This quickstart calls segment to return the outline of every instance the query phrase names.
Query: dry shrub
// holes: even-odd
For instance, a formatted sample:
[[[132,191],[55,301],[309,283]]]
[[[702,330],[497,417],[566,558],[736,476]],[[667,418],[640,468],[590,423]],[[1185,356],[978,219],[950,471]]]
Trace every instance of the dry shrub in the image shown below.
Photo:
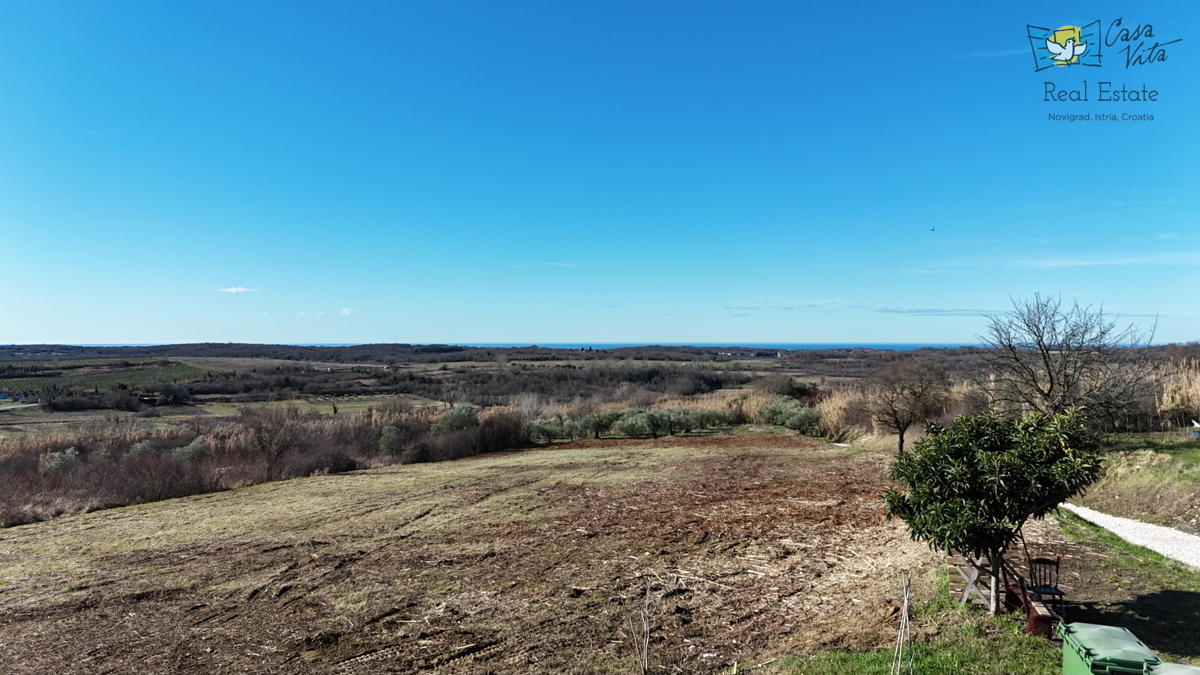
[[[41,520],[67,514],[159,500],[212,491],[221,488],[205,463],[188,461],[170,453],[147,453],[119,460],[109,459],[99,452],[90,458],[78,460],[50,471],[41,471],[38,467],[14,472],[12,466],[6,466],[0,474],[0,526],[8,526]]]
[[[551,417],[559,413],[560,405],[533,392],[526,392],[512,396],[509,407],[517,409],[525,419],[539,419]]]
[[[581,418],[599,411],[601,405],[593,399],[583,399],[582,397],[576,396],[571,403],[560,405],[557,412],[566,417],[577,419]]]
[[[430,429],[439,412],[435,409],[409,410],[407,406],[387,405],[360,413],[325,416],[305,412],[292,404],[244,410],[241,418],[195,418],[189,424],[153,429],[136,422],[113,422],[46,434],[33,434],[0,441],[0,527],[30,522],[60,515],[238,487],[278,479],[342,471],[398,461],[441,461],[529,445],[529,426],[517,407],[492,407],[481,412],[475,425],[451,433],[431,436]],[[385,427],[393,427],[404,449],[399,456],[385,457],[380,454],[380,437]],[[208,453],[180,451],[202,434]]]
[[[1160,414],[1170,416],[1173,411],[1184,411],[1195,417],[1200,417],[1200,363],[1193,361],[1187,361],[1165,368],[1162,374],[1162,392],[1158,407]],[[1186,423],[1190,420],[1179,420]]]
[[[947,422],[957,416],[967,414],[973,415],[981,413],[987,410],[989,406],[989,399],[987,391],[977,383],[966,381],[959,381],[952,386],[949,393],[949,400],[942,420]]]
[[[440,410],[436,408],[426,408],[409,410],[393,407],[383,407],[359,413],[339,415],[333,418],[322,418],[321,423],[326,426],[329,443],[352,455],[368,458],[378,455],[380,451],[380,438],[384,427],[395,427],[406,445],[414,442],[428,433]]]
[[[19,456],[37,456],[47,452],[61,451],[73,447],[86,454],[99,453],[115,456],[124,452],[135,443],[149,440],[157,446],[170,447],[185,444],[195,437],[195,433],[184,427],[152,428],[133,421],[119,421],[88,424],[74,429],[30,434],[0,440],[0,462]]]
[[[509,406],[499,406],[485,409],[479,416],[479,424],[481,435],[482,452],[490,452],[499,450],[524,447],[530,443],[529,432],[529,425],[522,416],[519,410]]]
[[[658,399],[665,397],[664,393],[650,390],[643,386],[626,381],[619,384],[609,396],[610,402],[622,404],[623,407],[642,408],[651,407]]]
[[[704,410],[723,412],[735,411],[739,422],[758,424],[768,424],[766,420],[762,419],[758,412],[764,406],[770,403],[773,395],[766,391],[760,390],[732,389],[724,389],[696,396],[659,399],[651,409],[671,409]]]
[[[219,435],[213,434],[210,443],[214,454],[218,456],[240,456],[257,460],[263,467],[263,480],[272,480],[282,477],[281,472],[286,455],[311,443],[316,415],[303,413],[293,402],[285,406],[264,406],[254,409],[244,409],[238,425],[230,433]]]
[[[840,442],[852,438],[863,431],[870,423],[870,417],[866,411],[866,397],[861,390],[854,388],[839,388],[833,390],[816,404],[816,408],[820,414],[818,428],[821,434],[836,442]]]
[[[524,447],[530,444],[530,430],[519,410],[513,407],[494,407],[486,410],[479,416],[477,425],[447,433],[427,436],[414,444],[400,455],[400,461],[404,463],[431,462],[453,460],[501,450]]]

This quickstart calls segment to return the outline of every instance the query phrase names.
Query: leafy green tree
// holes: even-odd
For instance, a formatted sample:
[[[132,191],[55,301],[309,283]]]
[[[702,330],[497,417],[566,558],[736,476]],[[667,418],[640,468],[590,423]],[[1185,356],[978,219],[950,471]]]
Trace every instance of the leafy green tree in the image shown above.
[[[646,412],[641,410],[630,410],[625,412],[619,420],[612,425],[612,432],[630,437],[638,437],[653,436],[657,438],[657,429]]]
[[[903,519],[913,539],[927,541],[931,547],[949,552],[957,550],[974,558],[986,558],[991,579],[991,613],[996,614],[999,604],[999,580],[1003,557],[1029,518],[1042,518],[1066,500],[1086,489],[1103,474],[1094,439],[1087,429],[1084,414],[1080,408],[1068,408],[1056,414],[1033,413],[1023,419],[1007,419],[994,413],[957,417],[949,430],[934,424],[927,425],[928,436],[915,443],[911,452],[899,452],[891,468],[891,476],[903,485],[904,491],[890,489],[884,494],[888,515]]]
[[[208,456],[211,451],[211,447],[205,436],[201,435],[192,440],[190,443],[175,450],[176,455],[182,459],[196,462],[203,461]]]
[[[620,419],[622,415],[622,411],[616,410],[609,410],[590,414],[580,419],[578,423],[581,429],[584,433],[592,435],[594,439],[599,439],[601,435],[610,431],[614,423]]]
[[[431,434],[443,434],[471,427],[477,426],[479,409],[476,405],[469,404],[461,404],[440,415],[431,427]]]
[[[670,431],[672,435],[679,431],[689,433],[698,426],[698,421],[696,415],[691,411],[684,409],[672,409],[664,411],[669,421]]]
[[[775,425],[784,425],[787,420],[801,412],[805,406],[794,398],[776,394],[771,397],[768,402],[761,406],[757,411],[759,416],[770,424]]]
[[[388,425],[383,428],[381,433],[379,445],[380,452],[385,455],[392,456],[398,455],[403,451],[405,443],[401,433],[396,426]]]
[[[653,437],[657,438],[661,435],[673,435],[675,430],[675,418],[670,411],[646,411],[645,418]]]
[[[820,413],[816,409],[805,406],[786,420],[785,426],[791,429],[805,433],[810,433],[815,429],[820,420]]]
[[[543,442],[552,442],[558,438],[573,439],[581,429],[577,423],[559,414],[551,418],[534,420],[531,425],[531,434],[534,439]]]

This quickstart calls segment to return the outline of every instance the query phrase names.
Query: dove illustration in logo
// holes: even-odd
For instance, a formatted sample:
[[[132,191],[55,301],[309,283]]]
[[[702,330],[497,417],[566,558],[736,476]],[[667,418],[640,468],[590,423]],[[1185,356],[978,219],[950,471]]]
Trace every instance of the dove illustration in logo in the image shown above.
[[[1075,61],[1076,57],[1082,56],[1086,52],[1088,47],[1087,43],[1075,44],[1075,38],[1068,38],[1062,46],[1051,39],[1046,39],[1046,48],[1053,54],[1052,59],[1061,62],[1059,65],[1063,65]]]
[[[1027,31],[1035,65],[1035,72],[1053,67],[1078,66],[1101,67],[1101,52],[1104,45],[1103,41],[1100,21],[1096,20],[1083,26],[1065,25],[1053,30],[1046,28],[1028,25]]]

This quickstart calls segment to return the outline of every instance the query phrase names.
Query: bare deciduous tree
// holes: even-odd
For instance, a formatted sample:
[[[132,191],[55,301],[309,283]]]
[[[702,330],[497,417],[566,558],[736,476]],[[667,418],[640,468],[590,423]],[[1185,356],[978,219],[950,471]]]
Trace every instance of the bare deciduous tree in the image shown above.
[[[273,480],[279,477],[284,457],[301,442],[303,434],[300,411],[294,403],[289,403],[286,407],[274,406],[266,406],[256,409],[247,409],[242,412],[243,433],[246,437],[247,446],[266,462],[265,473],[267,480]]]
[[[986,372],[980,382],[989,392],[993,406],[1014,411],[1060,412],[1072,406],[1086,406],[1092,420],[1115,425],[1124,413],[1135,407],[1149,395],[1155,363],[1146,352],[1155,330],[1144,331],[1132,324],[1122,329],[1106,317],[1102,308],[1082,307],[1076,302],[1065,308],[1060,297],[1035,294],[1032,299],[1013,299],[1013,309],[1004,314],[990,317],[986,332],[980,339],[989,350],[985,355]]]
[[[867,409],[875,423],[898,435],[898,452],[903,452],[906,432],[913,424],[917,424],[941,413],[947,402],[949,386],[948,379],[943,369],[926,358],[916,361],[896,363],[871,378]]]

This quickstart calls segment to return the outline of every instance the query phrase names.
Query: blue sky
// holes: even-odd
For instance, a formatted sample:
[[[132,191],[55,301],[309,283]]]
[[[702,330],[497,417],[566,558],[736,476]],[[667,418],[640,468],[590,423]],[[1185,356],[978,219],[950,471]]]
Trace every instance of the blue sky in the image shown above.
[[[1098,306],[1125,322],[1158,323],[1157,342],[1200,340],[1200,133],[1200,5],[1193,3],[938,3],[660,2],[101,3],[4,1],[0,11],[0,343],[146,343],[212,341],[311,343],[406,342],[499,343],[974,343],[989,313],[1039,291]],[[1150,24],[1168,59],[1127,69],[1121,41],[1103,47],[1103,66],[1035,70],[1025,25],[1054,27],[1119,19],[1125,27]],[[1155,102],[1098,102],[1099,81],[1160,92]],[[1089,81],[1090,102],[1045,102],[1044,81],[1072,90]],[[1049,121],[1049,114],[1153,114],[1154,121]]]

